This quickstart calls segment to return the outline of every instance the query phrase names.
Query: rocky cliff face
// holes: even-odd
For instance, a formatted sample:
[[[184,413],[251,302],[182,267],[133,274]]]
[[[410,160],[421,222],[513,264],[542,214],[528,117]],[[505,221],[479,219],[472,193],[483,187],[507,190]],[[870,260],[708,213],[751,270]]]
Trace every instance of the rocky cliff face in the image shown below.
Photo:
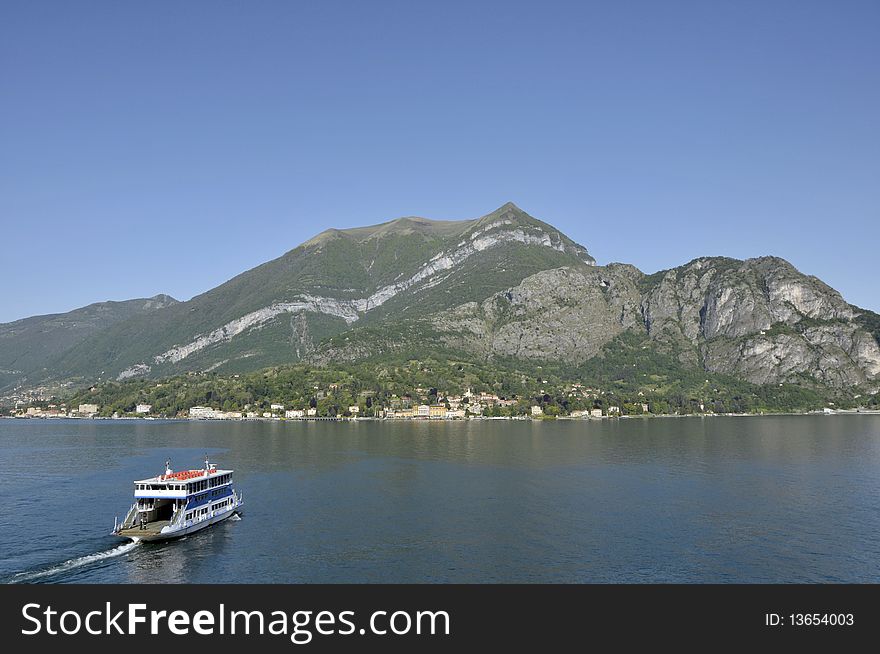
[[[644,297],[642,304],[647,329],[653,335],[670,329],[693,343],[699,338],[710,339],[721,336],[734,338],[768,329],[778,322],[793,323],[805,317],[823,320],[851,320],[854,312],[838,293],[817,279],[800,274],[789,262],[773,257],[765,257],[743,261],[719,258],[703,258],[664,273],[658,282]]]
[[[451,348],[476,351],[485,356],[500,356],[531,359],[561,359],[584,360],[596,355],[606,343],[623,330],[637,328],[642,324],[639,305],[640,297],[636,282],[640,273],[632,266],[617,265],[597,268],[563,268],[546,271],[530,276],[518,286],[492,296],[481,303],[471,302],[436,315],[432,322],[433,327],[443,334],[443,342]]]
[[[729,259],[705,258],[667,272],[642,300],[645,328],[652,339],[678,338],[694,346],[706,370],[732,374],[756,383],[779,383],[806,377],[837,388],[875,381],[880,371],[880,350],[874,338],[854,323],[855,312],[836,291],[814,277],[803,275],[788,262],[774,257],[762,257],[741,262]]]
[[[855,323],[856,312],[836,291],[814,277],[804,275],[780,258],[765,257],[743,261],[721,258],[701,258],[681,267],[647,277],[632,266],[617,264],[589,269],[570,267],[540,272],[480,303],[471,302],[435,316],[432,323],[446,345],[488,357],[496,356],[581,362],[597,355],[616,335],[628,330],[643,334],[646,344],[676,352],[683,364],[703,367],[709,371],[729,374],[760,384],[810,380],[837,388],[864,385],[875,388],[880,374],[880,348],[874,337]]]

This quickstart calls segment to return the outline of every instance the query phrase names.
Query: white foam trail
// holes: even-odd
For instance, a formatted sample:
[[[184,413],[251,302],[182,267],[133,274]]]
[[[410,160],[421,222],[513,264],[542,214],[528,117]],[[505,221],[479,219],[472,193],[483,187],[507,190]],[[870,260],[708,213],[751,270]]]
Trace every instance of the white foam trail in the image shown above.
[[[47,569],[35,571],[17,573],[10,581],[10,583],[16,583],[29,582],[38,579],[59,574],[65,572],[103,560],[113,558],[127,553],[131,551],[140,544],[138,541],[133,541],[109,550],[79,557],[69,560]]]
[[[230,516],[229,520],[234,521],[240,521],[241,519],[241,517],[237,514],[232,514],[234,515]]]

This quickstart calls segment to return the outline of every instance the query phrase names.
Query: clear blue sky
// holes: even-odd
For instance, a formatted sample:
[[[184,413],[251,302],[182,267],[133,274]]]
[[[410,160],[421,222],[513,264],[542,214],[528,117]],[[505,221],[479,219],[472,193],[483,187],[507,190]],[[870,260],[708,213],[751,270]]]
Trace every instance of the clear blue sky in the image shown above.
[[[372,224],[407,214],[450,220],[477,217],[510,200],[584,244],[600,262],[627,261],[650,273],[703,255],[754,256],[774,253],[837,287],[849,301],[880,311],[877,259],[880,229],[880,3],[875,1],[643,2],[189,2],[4,2],[0,8],[0,321],[74,308],[94,301],[168,293],[184,300],[284,252],[325,228]]]

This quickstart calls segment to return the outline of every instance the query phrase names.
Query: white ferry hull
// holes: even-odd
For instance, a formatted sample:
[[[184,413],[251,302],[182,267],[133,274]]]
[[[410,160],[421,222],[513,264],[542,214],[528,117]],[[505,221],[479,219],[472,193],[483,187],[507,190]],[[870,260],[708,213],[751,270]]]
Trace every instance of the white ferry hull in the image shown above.
[[[214,524],[221,522],[231,517],[232,515],[241,513],[240,505],[233,508],[192,524],[157,533],[140,536],[130,533],[116,533],[115,535],[129,539],[135,542],[152,542],[176,539],[194,533]]]

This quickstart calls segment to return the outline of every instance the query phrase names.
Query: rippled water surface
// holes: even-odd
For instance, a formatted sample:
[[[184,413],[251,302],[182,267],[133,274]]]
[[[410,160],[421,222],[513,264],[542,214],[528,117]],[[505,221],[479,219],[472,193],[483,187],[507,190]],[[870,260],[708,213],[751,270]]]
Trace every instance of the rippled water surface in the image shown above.
[[[880,582],[880,416],[793,416],[549,422],[315,423],[0,420],[0,581],[22,582]],[[178,468],[198,467],[206,452],[221,466],[235,469],[236,486],[246,500],[242,520],[228,521],[176,542],[130,545],[108,535],[116,515],[122,517],[131,503],[132,480],[161,472],[166,457]]]

